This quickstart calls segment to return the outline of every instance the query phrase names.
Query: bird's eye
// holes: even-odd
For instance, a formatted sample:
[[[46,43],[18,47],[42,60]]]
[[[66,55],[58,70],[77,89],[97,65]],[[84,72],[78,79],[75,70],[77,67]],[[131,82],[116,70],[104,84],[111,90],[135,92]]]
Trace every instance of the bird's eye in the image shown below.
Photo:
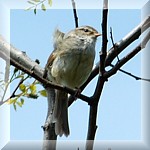
[[[84,29],[84,32],[89,32],[89,30],[88,29]]]

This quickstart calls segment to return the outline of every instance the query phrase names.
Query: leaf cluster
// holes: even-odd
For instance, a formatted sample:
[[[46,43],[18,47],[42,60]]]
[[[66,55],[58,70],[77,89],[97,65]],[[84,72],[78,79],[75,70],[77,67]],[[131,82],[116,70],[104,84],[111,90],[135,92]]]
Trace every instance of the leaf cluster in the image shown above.
[[[34,10],[34,14],[35,14],[37,13],[37,9],[39,5],[40,7],[43,11],[47,11],[46,10],[45,2],[48,1],[48,4],[51,8],[52,4],[52,0],[29,0],[28,2],[31,6],[26,9],[26,10],[30,10],[33,9]]]
[[[8,104],[13,104],[15,111],[17,108],[17,106],[22,107],[24,103],[25,100],[23,99],[26,98],[36,99],[40,96],[47,97],[47,94],[45,90],[43,89],[38,90],[38,86],[42,85],[40,83],[40,82],[32,78],[32,77],[21,71],[16,68],[14,68],[13,73],[10,79],[7,84],[7,87],[14,82],[16,84],[17,82],[17,85],[10,97],[6,100]]]

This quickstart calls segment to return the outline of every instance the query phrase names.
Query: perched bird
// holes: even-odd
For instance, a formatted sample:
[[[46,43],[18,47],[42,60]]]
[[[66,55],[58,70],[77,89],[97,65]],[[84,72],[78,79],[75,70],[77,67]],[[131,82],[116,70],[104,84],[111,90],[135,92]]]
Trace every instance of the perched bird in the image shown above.
[[[54,34],[54,50],[50,56],[45,67],[45,73],[47,74],[47,78],[54,83],[56,83],[73,89],[78,88],[86,81],[90,74],[93,66],[95,55],[95,46],[97,37],[101,35],[99,32],[92,27],[88,26],[81,26],[67,33],[63,33],[57,29]],[[61,137],[64,133],[64,135],[67,136],[70,134],[68,121],[68,95],[64,91],[56,90],[55,91],[55,100],[53,116],[53,122],[55,122],[55,131],[56,135],[60,135]]]

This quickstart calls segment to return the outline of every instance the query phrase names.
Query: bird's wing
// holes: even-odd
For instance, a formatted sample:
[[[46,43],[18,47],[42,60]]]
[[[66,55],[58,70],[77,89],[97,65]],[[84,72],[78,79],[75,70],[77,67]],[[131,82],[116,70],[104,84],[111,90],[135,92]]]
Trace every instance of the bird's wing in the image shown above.
[[[43,76],[45,79],[47,76],[47,72],[49,67],[51,67],[51,65],[52,65],[54,60],[56,56],[56,53],[53,51],[51,55],[49,57],[46,65],[45,68]]]

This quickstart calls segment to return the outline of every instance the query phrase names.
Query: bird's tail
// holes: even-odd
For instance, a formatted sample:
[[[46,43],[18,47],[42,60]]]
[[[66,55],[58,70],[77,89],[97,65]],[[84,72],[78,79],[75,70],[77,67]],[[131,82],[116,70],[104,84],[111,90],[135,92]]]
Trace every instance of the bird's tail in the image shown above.
[[[69,130],[68,117],[68,98],[67,93],[63,92],[65,91],[56,90],[55,101],[54,114],[53,119],[55,123],[55,131],[56,135],[62,136],[64,134],[66,136],[68,136],[70,132]]]

